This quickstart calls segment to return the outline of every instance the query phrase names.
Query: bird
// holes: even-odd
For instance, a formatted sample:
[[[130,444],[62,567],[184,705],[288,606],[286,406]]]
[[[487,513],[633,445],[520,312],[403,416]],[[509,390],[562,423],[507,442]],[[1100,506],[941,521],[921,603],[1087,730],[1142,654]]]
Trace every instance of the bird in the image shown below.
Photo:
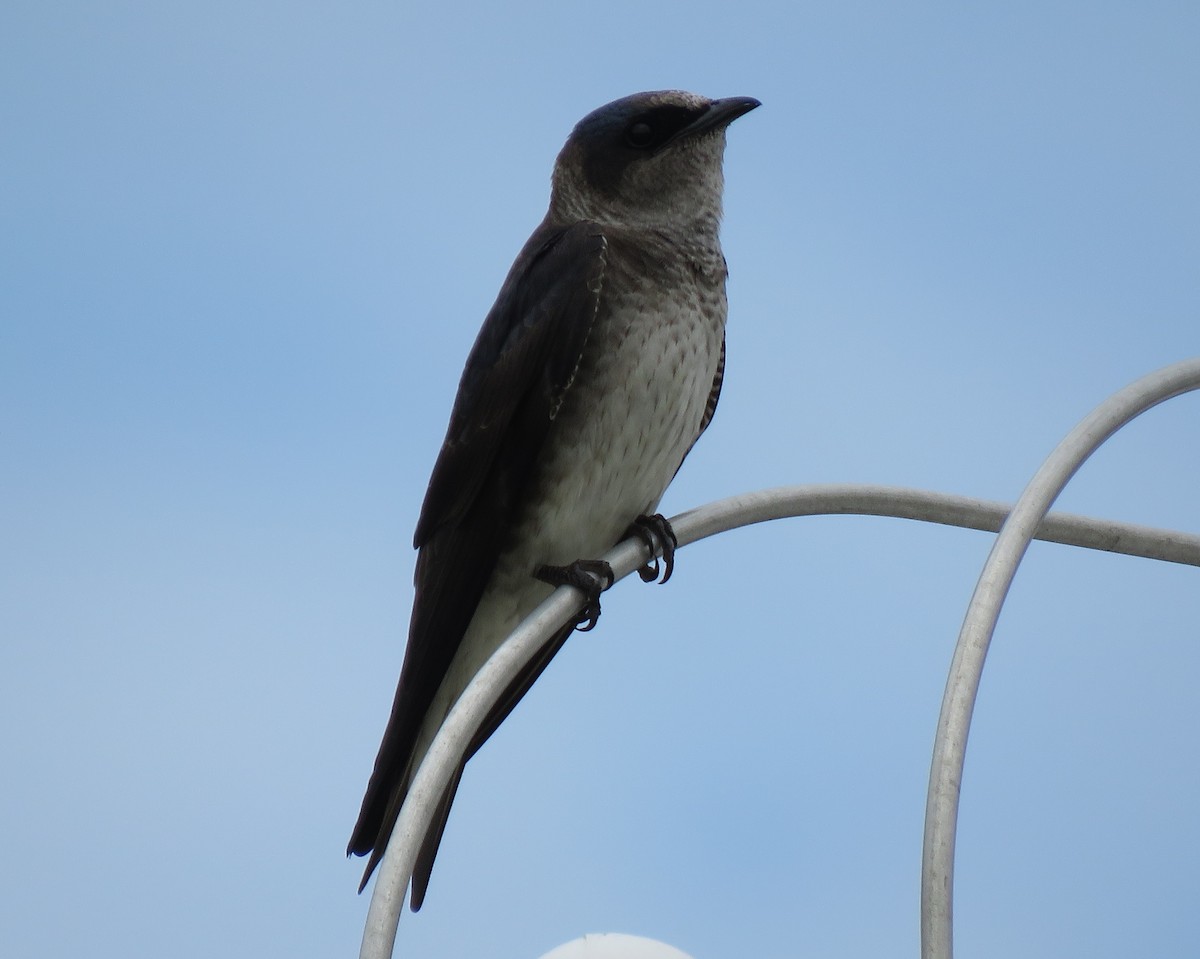
[[[719,241],[726,127],[761,104],[751,96],[712,99],[677,90],[636,93],[589,112],[574,128],[554,163],[548,212],[517,256],[469,354],[417,522],[415,588],[407,645],[392,709],[346,854],[369,856],[359,892],[381,859],[417,768],[445,717],[477,670],[527,614],[563,583],[582,588],[589,601],[577,621],[566,624],[504,694],[477,733],[438,806],[413,868],[410,908],[420,910],[464,765],[515,707],[575,628],[591,629],[600,615],[599,592],[612,584],[612,570],[596,559],[632,532],[663,557],[663,583],[671,574],[676,541],[669,523],[654,510],[689,452],[712,420],[724,378],[727,268]],[[640,571],[644,581],[657,580],[660,568],[655,558]]]

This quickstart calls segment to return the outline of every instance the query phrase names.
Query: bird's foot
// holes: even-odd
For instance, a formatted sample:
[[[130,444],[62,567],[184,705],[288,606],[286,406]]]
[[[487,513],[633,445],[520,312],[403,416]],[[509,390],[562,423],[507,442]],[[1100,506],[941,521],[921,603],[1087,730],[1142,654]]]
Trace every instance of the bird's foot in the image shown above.
[[[674,563],[674,555],[679,542],[669,521],[661,513],[650,516],[643,515],[638,517],[625,533],[625,538],[636,536],[645,544],[651,554],[651,561],[639,569],[638,573],[643,582],[649,583],[659,579],[660,567],[657,554],[661,549],[662,561],[662,574],[661,583],[666,583],[672,575]]]
[[[535,578],[555,587],[567,585],[577,588],[587,596],[587,602],[576,621],[575,628],[581,631],[590,631],[597,624],[601,611],[599,597],[601,592],[611,587],[615,581],[615,576],[609,563],[601,560],[578,560],[566,566],[554,566],[542,565],[535,572]]]

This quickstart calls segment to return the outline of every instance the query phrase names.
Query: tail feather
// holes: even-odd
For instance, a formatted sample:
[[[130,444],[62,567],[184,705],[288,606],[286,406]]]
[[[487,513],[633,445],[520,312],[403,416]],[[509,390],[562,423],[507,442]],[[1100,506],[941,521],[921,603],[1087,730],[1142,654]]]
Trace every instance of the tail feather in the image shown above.
[[[420,909],[426,893],[434,862],[465,765],[507,717],[561,648],[575,627],[567,625],[547,643],[538,655],[510,685],[481,725],[443,794],[423,840],[414,868],[410,904],[414,913]],[[401,809],[406,799],[418,760],[425,754],[418,757],[415,750],[410,756],[403,775],[398,779],[381,814],[368,816],[366,799],[347,854],[370,854],[359,888],[361,893],[384,854]],[[368,833],[367,826],[373,828],[374,836]]]
[[[428,888],[433,866],[445,828],[450,810],[465,766],[465,762],[459,765],[441,799],[417,857],[413,872],[410,905],[413,912],[419,911],[422,905]]]

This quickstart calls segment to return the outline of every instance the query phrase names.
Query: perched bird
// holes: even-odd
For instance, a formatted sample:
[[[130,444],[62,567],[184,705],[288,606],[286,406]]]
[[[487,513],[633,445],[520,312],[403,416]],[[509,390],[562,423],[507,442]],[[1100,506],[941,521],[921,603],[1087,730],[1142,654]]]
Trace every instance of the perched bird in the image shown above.
[[[723,379],[727,270],[719,242],[726,126],[760,104],[746,96],[712,100],[680,91],[638,93],[601,107],[578,123],[555,162],[549,211],[517,257],[469,355],[416,528],[415,596],[405,657],[392,711],[347,853],[370,856],[360,890],[382,856],[418,765],[446,715],[473,675],[520,621],[563,582],[587,591],[590,603],[576,625],[590,629],[599,614],[598,592],[612,583],[612,571],[596,560],[632,531],[662,551],[666,577],[670,575],[675,536],[662,516],[652,515],[670,481],[713,416]],[[472,742],[469,758],[502,722],[563,644],[573,627],[568,624],[507,692]],[[458,768],[423,844],[413,875],[411,907],[419,910],[462,768]],[[657,578],[657,561],[641,573],[646,581]]]

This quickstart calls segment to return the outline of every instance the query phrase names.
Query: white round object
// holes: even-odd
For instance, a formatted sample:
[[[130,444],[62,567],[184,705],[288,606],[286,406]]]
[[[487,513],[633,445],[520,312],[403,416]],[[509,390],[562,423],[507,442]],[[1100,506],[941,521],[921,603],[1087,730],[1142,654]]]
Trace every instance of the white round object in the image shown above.
[[[676,948],[661,942],[647,938],[617,933],[589,934],[560,946],[543,955],[540,959],[693,959],[687,954]]]

